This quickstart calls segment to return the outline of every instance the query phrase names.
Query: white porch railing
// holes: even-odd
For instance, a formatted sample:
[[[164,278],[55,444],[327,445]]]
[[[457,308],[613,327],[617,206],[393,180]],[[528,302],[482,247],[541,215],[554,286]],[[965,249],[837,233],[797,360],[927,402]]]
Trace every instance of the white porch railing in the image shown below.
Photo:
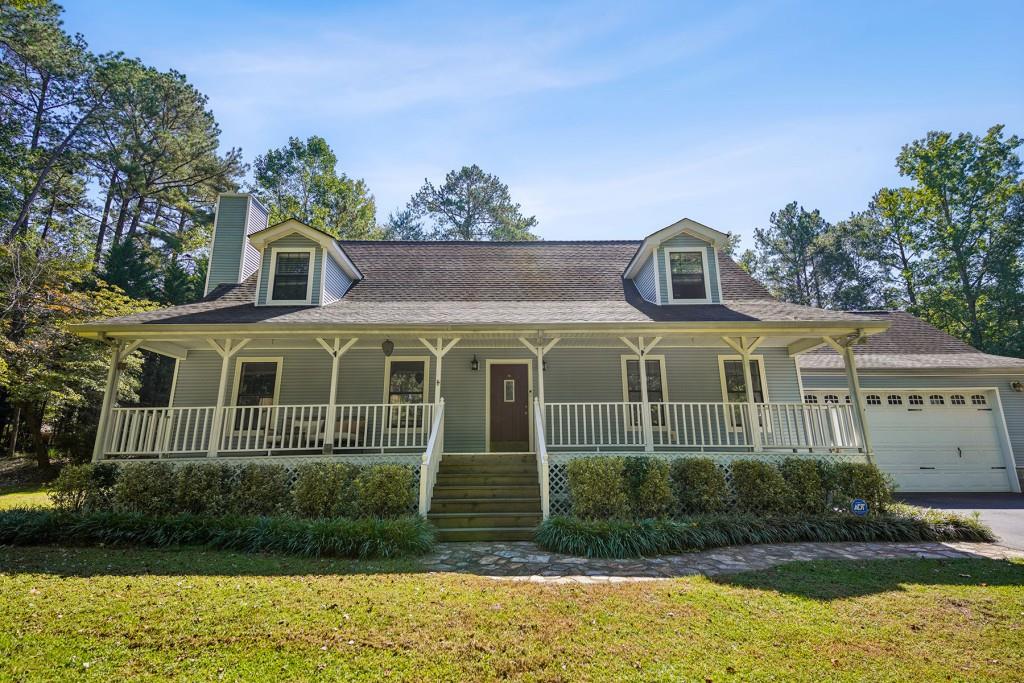
[[[843,404],[818,405],[779,403],[757,404],[754,411],[756,419],[750,420],[750,407],[747,403],[680,402],[650,403],[652,447],[704,451],[718,449],[753,450],[757,442],[765,450],[857,450],[863,446],[851,405]],[[640,449],[646,446],[643,431],[643,406],[640,402],[548,403],[545,407],[545,446],[554,449]]]
[[[539,484],[541,496],[542,519],[548,519],[550,515],[550,488],[549,479],[550,473],[544,419],[544,408],[539,399],[535,399],[533,414],[537,464]]]
[[[347,452],[422,450],[427,444],[434,412],[434,404],[346,404],[334,406],[334,424],[329,426],[330,406],[326,404],[243,406],[223,406],[220,435],[213,435],[216,407],[113,408],[103,457],[157,457],[167,455],[208,453],[212,438],[220,454],[259,453],[293,453],[303,451],[322,451],[329,442],[329,450]]]
[[[425,515],[429,512],[433,491],[444,450],[444,400],[440,399],[430,427],[430,432],[425,451],[422,456],[420,471],[419,511],[421,515]]]

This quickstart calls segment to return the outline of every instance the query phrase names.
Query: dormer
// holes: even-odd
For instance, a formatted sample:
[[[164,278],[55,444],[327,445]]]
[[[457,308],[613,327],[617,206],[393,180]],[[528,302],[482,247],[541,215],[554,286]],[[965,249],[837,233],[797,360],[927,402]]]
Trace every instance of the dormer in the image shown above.
[[[362,278],[361,273],[332,235],[292,219],[290,219],[249,235],[249,241],[259,252],[261,265],[257,276],[256,306],[324,306],[342,298],[354,282]]]
[[[728,246],[728,235],[685,218],[645,238],[622,275],[633,281],[641,296],[649,302],[661,305],[717,304],[722,302],[721,287],[718,271],[718,250]]]

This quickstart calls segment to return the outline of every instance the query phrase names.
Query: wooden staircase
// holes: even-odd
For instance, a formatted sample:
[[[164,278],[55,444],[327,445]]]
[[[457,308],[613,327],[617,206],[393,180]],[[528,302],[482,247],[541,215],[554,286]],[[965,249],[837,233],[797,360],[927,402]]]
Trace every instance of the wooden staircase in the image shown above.
[[[530,540],[542,517],[536,459],[534,453],[452,453],[444,455],[440,463],[428,518],[439,530],[439,540],[444,541],[497,541]]]

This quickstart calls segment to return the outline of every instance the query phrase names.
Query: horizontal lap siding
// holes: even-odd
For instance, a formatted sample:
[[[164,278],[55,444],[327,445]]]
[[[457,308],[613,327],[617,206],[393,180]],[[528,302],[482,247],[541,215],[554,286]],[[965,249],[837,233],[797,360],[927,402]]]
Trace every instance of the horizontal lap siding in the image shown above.
[[[324,287],[323,300],[326,305],[342,298],[352,284],[352,280],[343,272],[341,268],[333,258],[327,258],[324,262],[325,273],[324,278]]]
[[[323,250],[318,243],[300,235],[292,234],[267,244],[264,249],[265,257],[262,264],[260,275],[260,286],[257,295],[257,301],[260,306],[267,303],[269,287],[271,259],[272,250],[276,248],[281,249],[293,248],[298,249],[315,248],[316,250],[313,255],[312,272],[313,283],[312,296],[312,305],[320,305],[321,297],[320,287]]]
[[[709,289],[712,303],[720,303],[717,263],[714,247],[701,239],[687,235],[678,235],[660,244],[656,251],[657,257],[657,265],[661,290],[665,295],[666,302],[670,297],[671,291],[669,287],[669,281],[665,253],[665,248],[704,248],[707,256]]]
[[[634,283],[642,297],[646,300],[653,303],[658,303],[657,272],[654,254],[652,255],[641,269],[634,279]]]
[[[221,284],[237,284],[239,280],[239,271],[245,239],[245,230],[247,215],[248,197],[221,197],[218,205],[215,228],[209,266],[206,294]]]
[[[1009,385],[1011,381],[1024,381],[1024,375],[1003,375],[985,374],[963,375],[880,375],[870,374],[860,371],[859,378],[863,390],[873,389],[902,388],[915,389],[973,387],[996,387],[998,390],[1008,433],[1018,469],[1024,467],[1024,394],[1013,391]],[[827,389],[847,390],[845,374],[832,374],[814,373],[803,371],[804,390]]]
[[[442,395],[445,400],[445,450],[452,452],[477,452],[486,450],[486,383],[488,359],[530,360],[535,357],[524,348],[484,349],[461,348],[457,346],[444,357],[442,368]],[[479,371],[471,370],[471,362],[475,354],[479,364]]]

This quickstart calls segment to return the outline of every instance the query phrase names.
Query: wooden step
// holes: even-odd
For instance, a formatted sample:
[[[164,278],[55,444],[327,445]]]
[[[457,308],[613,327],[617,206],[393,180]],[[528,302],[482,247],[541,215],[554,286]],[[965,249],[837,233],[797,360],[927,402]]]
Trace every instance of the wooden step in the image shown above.
[[[446,472],[439,472],[435,486],[527,486],[538,483],[537,473],[529,474],[515,474],[493,473],[489,472],[454,474]]]
[[[523,512],[540,514],[541,498],[503,498],[499,497],[491,498],[475,498],[439,499],[435,497],[431,503],[431,513],[479,513],[502,512]]]
[[[498,528],[454,528],[438,530],[438,539],[443,542],[497,541],[528,541],[534,539],[535,527],[500,527]]]
[[[541,514],[538,512],[534,514],[518,512],[460,513],[436,513],[432,512],[428,514],[428,519],[439,529],[468,528],[512,528],[535,527],[541,523]]]
[[[531,485],[513,486],[499,486],[501,487],[473,485],[462,486],[436,485],[433,492],[433,500],[468,498],[531,498],[540,496],[540,488],[538,482]]]
[[[465,464],[452,464],[442,459],[439,468],[439,474],[475,474],[483,472],[498,474],[527,474],[536,477],[537,469],[535,462],[525,463],[484,462]]]
[[[523,464],[536,463],[536,455],[532,453],[446,453],[442,456],[441,464],[464,465],[487,463],[502,464]]]

